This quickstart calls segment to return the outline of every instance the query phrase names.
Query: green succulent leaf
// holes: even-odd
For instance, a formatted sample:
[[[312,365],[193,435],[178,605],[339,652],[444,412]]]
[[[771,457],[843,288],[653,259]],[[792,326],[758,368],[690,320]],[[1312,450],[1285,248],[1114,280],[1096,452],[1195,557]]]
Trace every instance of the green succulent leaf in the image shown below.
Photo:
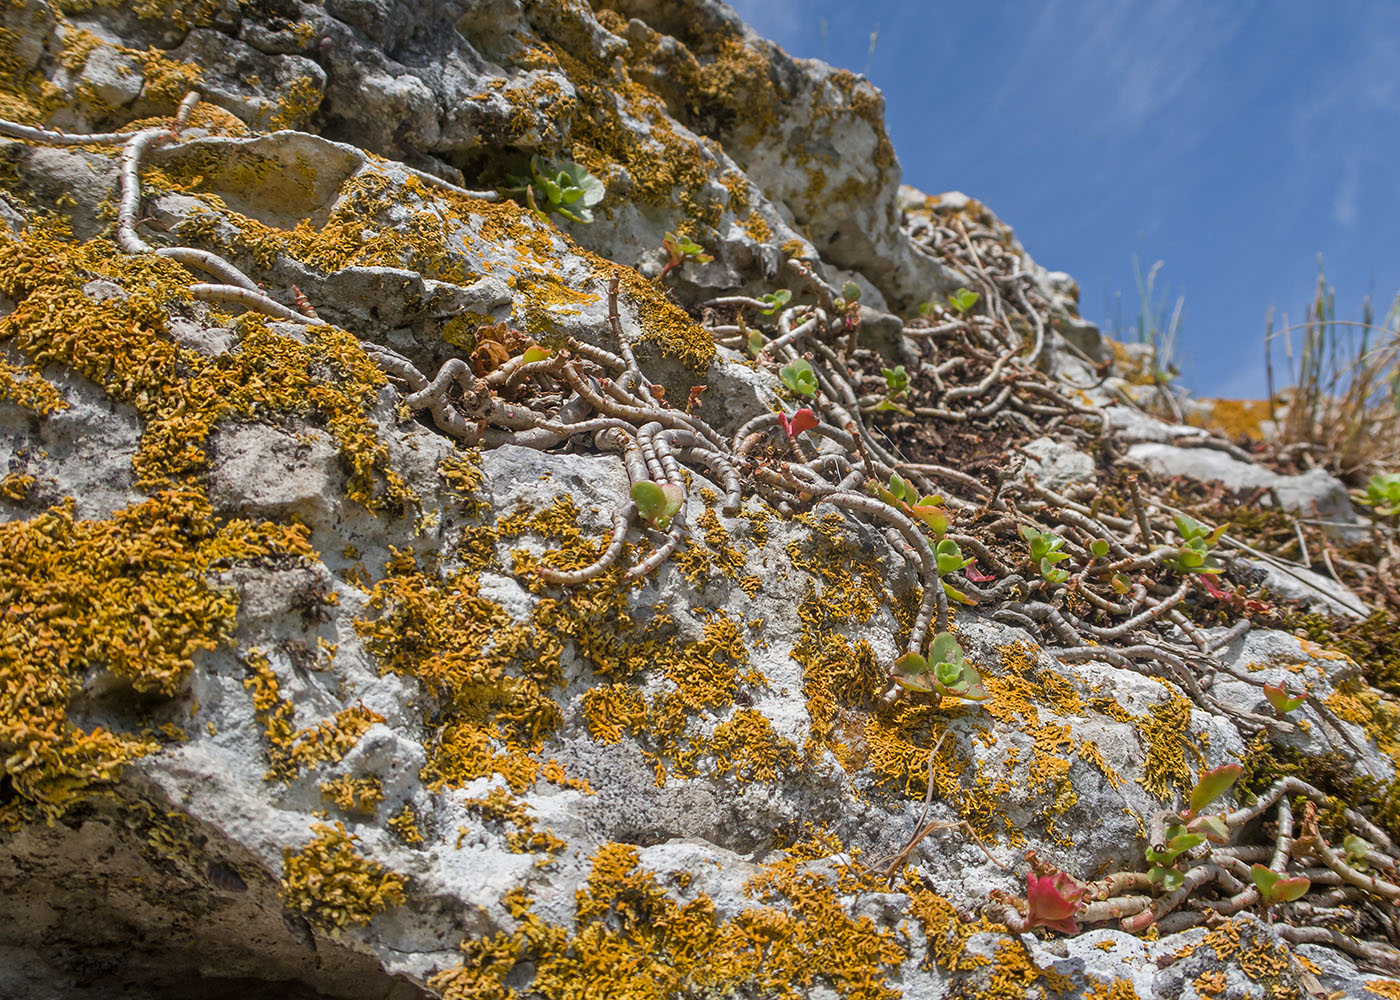
[[[764,345],[764,340],[760,332],[756,330],[751,330],[748,339],[748,349],[755,358],[762,352]]]
[[[947,532],[948,526],[947,513],[942,506],[934,504],[921,504],[907,505],[912,514],[928,527],[937,537]]]
[[[1307,893],[1311,886],[1310,880],[1304,876],[1298,876],[1287,878],[1282,878],[1274,885],[1272,893],[1274,899],[1280,902],[1290,902],[1298,900]]]
[[[1068,571],[1054,568],[1051,558],[1047,556],[1041,559],[1039,565],[1039,570],[1043,578],[1048,582],[1052,584],[1058,584],[1067,580],[1069,576]]]
[[[1189,542],[1192,538],[1204,537],[1207,532],[1205,528],[1188,515],[1180,514],[1174,514],[1173,520],[1178,533],[1182,539]]]
[[[909,652],[902,655],[895,661],[892,676],[896,683],[908,690],[927,693],[935,690],[928,661],[917,652]]]
[[[1306,695],[1294,696],[1290,697],[1285,688],[1279,685],[1263,685],[1263,692],[1266,699],[1280,717],[1295,710],[1304,704],[1306,700]]]
[[[631,491],[631,498],[637,505],[639,516],[659,530],[666,530],[669,526],[670,521],[679,511],[684,500],[684,491],[680,486],[668,483],[657,483],[647,479],[634,484]]]
[[[1109,545],[1107,541],[1102,539],[1095,539],[1090,544],[1089,549],[1091,554],[1096,558],[1102,558],[1108,555],[1109,549]]]
[[[871,479],[866,482],[866,489],[870,494],[879,498],[890,505],[898,507],[902,503],[901,499],[897,496],[888,488],[875,480]]]
[[[964,557],[956,541],[945,538],[938,542],[935,551],[939,574],[946,574],[960,570],[972,563],[973,559],[969,557]]]
[[[946,632],[936,634],[930,645],[930,660],[936,662],[941,661],[962,663],[964,659],[964,654],[955,636]]]
[[[1348,864],[1355,868],[1364,869],[1367,865],[1367,857],[1373,846],[1369,841],[1356,834],[1348,834],[1343,841],[1343,846]]]
[[[814,370],[809,362],[804,359],[797,359],[782,368],[779,374],[782,381],[787,388],[796,395],[813,396],[817,393],[817,384]]]
[[[537,175],[537,181],[544,192],[552,209],[563,203],[563,191],[559,184],[545,175]]]
[[[960,314],[965,314],[971,310],[980,299],[980,294],[967,288],[963,288],[951,294],[947,298],[949,305]]]
[[[580,165],[569,161],[550,162],[536,155],[507,175],[507,184],[502,191],[523,201],[528,208],[543,220],[550,211],[575,221],[586,223],[592,221],[591,207],[602,200],[605,191],[604,184]]]
[[[978,603],[976,599],[971,597],[959,590],[947,581],[940,581],[946,596],[951,600],[967,606],[974,606]]]
[[[1291,902],[1300,898],[1310,889],[1310,881],[1305,877],[1287,877],[1261,864],[1255,863],[1250,870],[1251,877],[1260,894],[1261,900],[1266,903]]]
[[[770,316],[787,305],[791,298],[792,293],[786,289],[779,290],[759,296],[759,301],[766,303],[768,307],[759,311],[766,316]]]
[[[1171,838],[1166,847],[1176,855],[1186,852],[1206,842],[1206,838],[1203,834],[1188,832],[1182,832]]]
[[[1192,816],[1200,813],[1204,808],[1231,788],[1243,772],[1242,765],[1232,763],[1221,765],[1201,775],[1191,793],[1189,803],[1189,811]]]
[[[1264,865],[1257,863],[1252,866],[1250,873],[1252,880],[1260,892],[1261,898],[1268,900],[1274,887],[1282,876]]]
[[[861,296],[861,288],[854,282],[848,281],[843,284],[841,296],[848,304],[857,302]]]
[[[561,175],[566,176],[571,186],[581,192],[581,199],[586,207],[591,207],[601,202],[605,194],[605,184],[580,164],[570,161],[560,161],[559,166]]]
[[[1184,885],[1185,877],[1179,870],[1161,865],[1152,865],[1147,874],[1150,882],[1161,887],[1165,892],[1172,892]]]
[[[955,637],[948,633],[939,633],[931,643],[929,661],[933,666],[935,683],[940,693],[970,701],[981,701],[989,697],[979,673],[967,662]]]
[[[1200,833],[1208,841],[1215,844],[1226,844],[1229,840],[1229,829],[1222,815],[1203,815],[1195,818],[1189,823],[1187,829],[1194,833]]]
[[[881,370],[886,383],[887,392],[891,398],[898,398],[906,393],[909,385],[909,377],[905,368],[902,364],[892,369],[885,368]]]

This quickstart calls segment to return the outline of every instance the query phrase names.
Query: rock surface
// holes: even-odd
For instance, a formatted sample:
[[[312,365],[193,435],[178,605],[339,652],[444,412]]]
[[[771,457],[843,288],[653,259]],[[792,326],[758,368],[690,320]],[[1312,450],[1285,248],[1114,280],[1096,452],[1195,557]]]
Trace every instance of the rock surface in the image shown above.
[[[1240,562],[1208,587],[1186,565],[1178,505],[1211,509],[1174,477],[1267,492],[1353,541],[1367,534],[1341,484],[1320,472],[1288,477],[1234,455],[1228,444],[1129,408],[1093,374],[1108,348],[1077,310],[1073,279],[1035,265],[1006,226],[968,196],[901,189],[877,91],[861,77],[782,54],[715,1],[415,0],[196,4],[171,18],[160,4],[23,2],[0,13],[0,118],[76,132],[162,127],[189,86],[203,94],[184,130],[144,157],[139,230],[152,252],[123,253],[114,240],[120,146],[4,140],[0,289],[0,994],[49,998],[280,997],[1071,997],[1400,996],[1391,929],[1351,896],[1313,903],[1337,878],[1317,861],[1304,904],[1224,906],[1246,887],[1229,871],[1194,903],[1133,928],[1131,907],[1072,937],[1024,924],[1028,855],[1085,883],[1143,869],[1159,812],[1184,809],[1201,774],[1244,762],[1238,808],[1286,774],[1322,784],[1328,835],[1340,840],[1349,804],[1394,835],[1395,712],[1378,668],[1313,641],[1324,622],[1286,599],[1370,613],[1341,583],[1304,579],[1301,592]],[[650,574],[623,577],[667,537],[634,521],[617,565],[571,587],[549,582],[598,558],[637,477],[615,447],[520,420],[520,410],[566,418],[562,375],[450,383],[431,413],[425,381],[516,331],[577,359],[636,354],[595,388],[716,436],[684,447],[683,545]],[[842,499],[885,461],[946,491],[950,531],[976,563],[945,571],[954,610],[937,614],[986,688],[986,701],[900,689],[890,672],[918,637],[920,601],[939,590],[889,510],[919,535],[917,500]],[[477,196],[530,154],[581,163],[607,186],[591,225]],[[257,280],[291,320],[190,290],[193,276],[155,247],[214,252]],[[1035,564],[1017,528],[1056,524],[1072,561]],[[1270,859],[1272,812],[1235,830],[1242,857]],[[690,235],[713,257],[664,272],[667,233]],[[782,288],[795,292],[780,320],[730,300]],[[794,351],[779,339],[819,310],[829,336]],[[820,368],[820,399],[801,395],[779,361]],[[777,428],[807,404],[829,421],[797,440]],[[733,504],[708,451],[741,465],[742,493]],[[1325,909],[1348,935],[1298,937]],[[1266,685],[1308,698],[1276,717]],[[980,304],[949,304],[958,289],[979,289]],[[1393,876],[1381,842],[1370,870]],[[303,297],[327,324],[296,318]]]

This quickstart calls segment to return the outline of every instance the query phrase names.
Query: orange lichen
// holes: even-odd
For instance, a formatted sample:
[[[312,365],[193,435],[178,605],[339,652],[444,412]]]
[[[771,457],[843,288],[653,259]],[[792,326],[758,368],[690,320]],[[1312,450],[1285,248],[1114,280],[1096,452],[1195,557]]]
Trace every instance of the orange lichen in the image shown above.
[[[289,907],[300,911],[311,921],[325,929],[368,924],[377,913],[403,904],[406,878],[359,854],[353,846],[358,837],[349,834],[340,822],[333,827],[317,823],[312,828],[316,836],[299,851],[284,849],[284,871],[281,884],[283,897]]]
[[[1140,1000],[1139,994],[1129,980],[1118,978],[1108,982],[1097,982],[1090,986],[1081,993],[1082,1000]]]
[[[32,475],[16,472],[12,472],[0,478],[0,495],[12,501],[23,502],[37,479]]]
[[[429,983],[449,1000],[483,997],[516,998],[529,993],[574,1000],[603,996],[620,1000],[660,1000],[687,995],[723,995],[739,992],[793,998],[820,979],[847,1000],[891,1000],[898,996],[884,977],[906,957],[895,933],[866,917],[853,918],[840,903],[837,885],[828,877],[803,871],[801,860],[781,861],[750,882],[746,890],[761,903],[730,919],[720,917],[712,900],[702,894],[685,903],[671,897],[660,876],[641,867],[636,847],[610,843],[595,851],[590,877],[577,894],[573,927],[552,924],[530,911],[530,899],[519,891],[502,900],[518,929],[463,942],[464,965],[438,973]],[[505,984],[518,969],[528,969],[533,976],[516,988]]]
[[[1187,415],[1187,423],[1216,431],[1231,439],[1259,441],[1264,439],[1263,423],[1271,419],[1271,406],[1268,400],[1200,399],[1205,411],[1194,410]]]
[[[515,799],[507,790],[498,787],[491,790],[485,797],[468,798],[461,801],[468,811],[493,824],[515,826],[514,830],[505,833],[505,841],[510,850],[517,853],[535,853],[558,854],[568,845],[549,830],[536,830],[529,805]]]
[[[242,658],[247,674],[243,684],[251,692],[255,717],[263,725],[269,763],[266,779],[291,782],[305,769],[324,763],[337,763],[351,750],[371,725],[384,721],[383,717],[361,705],[352,706],[337,713],[333,718],[300,730],[294,729],[295,708],[292,703],[282,697],[279,679],[266,654],[259,649],[251,649]]]
[[[241,339],[237,349],[212,358],[176,344],[166,328],[170,306],[188,302],[188,271],[162,257],[121,254],[103,240],[74,244],[59,227],[31,225],[21,241],[0,232],[0,291],[16,301],[15,309],[0,320],[0,336],[37,365],[59,363],[96,382],[111,397],[135,407],[145,426],[133,463],[141,486],[190,485],[207,463],[206,441],[218,421],[293,412],[324,424],[336,441],[349,472],[348,496],[362,503],[400,508],[412,498],[398,475],[387,466],[387,454],[367,416],[384,378],[351,335],[329,326],[308,328],[307,343],[274,331],[264,317],[244,313],[236,324]],[[82,288],[92,278],[104,278],[120,286],[122,294],[93,299]]]
[[[43,377],[38,367],[34,365],[15,365],[5,358],[0,356],[0,400],[6,400],[42,416],[52,414],[67,408],[68,404],[59,390]]]
[[[1142,775],[1138,783],[1159,798],[1167,798],[1174,792],[1185,793],[1194,783],[1192,769],[1186,758],[1189,752],[1199,766],[1202,759],[1200,751],[1188,737],[1191,709],[1191,703],[1178,694],[1171,694],[1167,700],[1149,707],[1147,718],[1139,722],[1138,728],[1145,750]]]
[[[346,776],[340,776],[320,783],[320,789],[322,796],[344,812],[372,816],[377,813],[379,804],[385,799],[380,780],[374,776],[357,778]]]
[[[405,843],[411,846],[417,846],[425,842],[417,824],[417,815],[411,804],[405,804],[403,808],[386,821],[386,826],[391,830]]]
[[[0,809],[0,821],[11,823],[35,814],[53,819],[84,794],[108,786],[124,763],[155,748],[150,738],[78,725],[68,717],[68,704],[84,679],[100,669],[118,677],[145,698],[160,701],[176,694],[200,652],[216,649],[230,641],[237,605],[235,595],[210,583],[209,574],[243,560],[311,556],[304,528],[236,520],[220,523],[202,495],[171,490],[117,512],[107,520],[78,520],[71,501],[28,520],[0,524],[0,755],[15,798]]]
[[[730,719],[716,726],[709,743],[709,749],[717,759],[716,769],[720,773],[732,773],[742,780],[772,782],[776,781],[783,775],[795,770],[800,760],[798,749],[792,742],[776,735],[768,718],[754,709],[741,709]]]

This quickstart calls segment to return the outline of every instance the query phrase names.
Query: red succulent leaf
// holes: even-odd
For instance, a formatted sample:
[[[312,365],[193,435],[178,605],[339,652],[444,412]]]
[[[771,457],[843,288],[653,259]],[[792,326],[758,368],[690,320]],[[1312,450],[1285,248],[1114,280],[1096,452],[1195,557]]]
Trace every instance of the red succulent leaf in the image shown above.
[[[790,439],[801,435],[805,431],[817,427],[819,422],[811,408],[801,408],[789,419],[785,413],[779,413],[779,422]]]
[[[1209,574],[1198,574],[1198,580],[1211,595],[1218,600],[1227,601],[1233,596],[1231,593],[1220,588],[1211,580]]]
[[[1079,910],[1085,889],[1065,873],[1057,872],[1051,876],[1041,876],[1030,872],[1027,876],[1027,898],[1029,905],[1029,926],[1045,926],[1067,934],[1077,934],[1079,930],[1073,916]]]
[[[977,569],[975,562],[963,568],[962,572],[968,580],[978,583],[990,582],[996,579],[995,575],[985,574]]]

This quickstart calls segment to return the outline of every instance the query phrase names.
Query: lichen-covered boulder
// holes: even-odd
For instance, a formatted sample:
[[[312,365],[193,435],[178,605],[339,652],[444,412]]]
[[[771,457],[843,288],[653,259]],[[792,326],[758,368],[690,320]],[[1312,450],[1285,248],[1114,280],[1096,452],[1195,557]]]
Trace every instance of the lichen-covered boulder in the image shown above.
[[[1239,489],[1296,484],[1199,430],[1165,424],[1089,384],[1105,348],[1076,310],[1073,280],[1037,268],[1005,225],[968,197],[901,191],[876,92],[863,78],[785,56],[717,3],[423,2],[69,4],[27,0],[0,17],[0,622],[0,993],[33,996],[827,997],[1385,995],[1399,966],[1382,904],[1394,897],[1399,644],[1390,612],[1295,573],[1297,592],[1352,619],[1314,614],[1229,547],[1279,571],[1268,544],[1291,505],[1237,504]],[[584,168],[606,188],[588,224],[507,178],[529,156]],[[1218,454],[1253,477],[1207,484],[1176,476],[1182,455]]]

